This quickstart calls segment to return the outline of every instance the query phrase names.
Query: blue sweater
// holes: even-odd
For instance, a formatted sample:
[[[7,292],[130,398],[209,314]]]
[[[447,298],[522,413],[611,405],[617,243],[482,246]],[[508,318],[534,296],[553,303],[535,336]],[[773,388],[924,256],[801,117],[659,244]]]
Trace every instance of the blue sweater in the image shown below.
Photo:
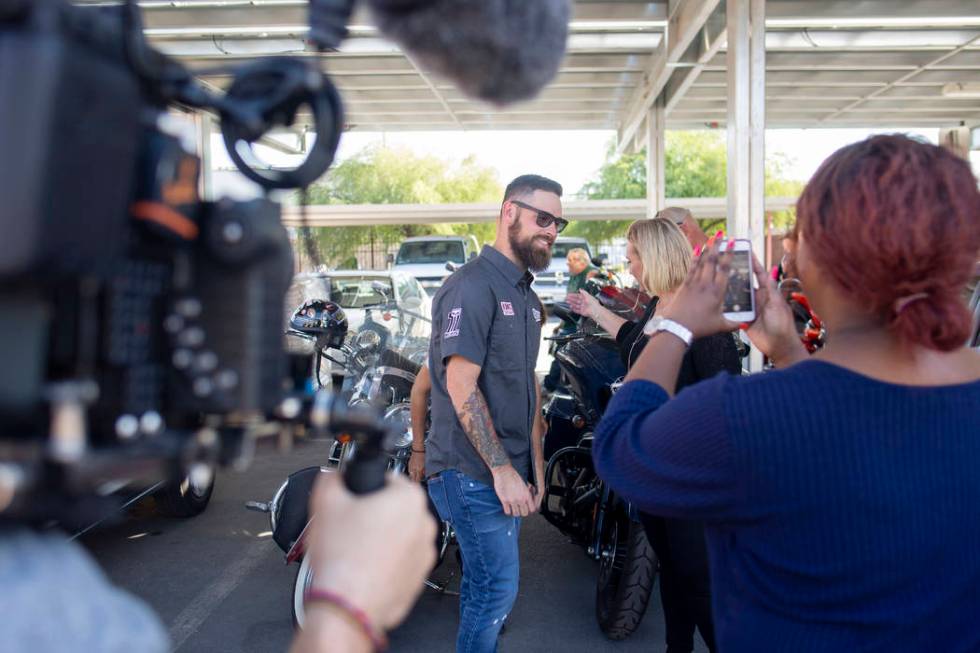
[[[980,651],[980,382],[942,387],[901,386],[878,381],[828,363],[808,360],[785,370],[747,377],[719,376],[683,390],[672,401],[661,387],[645,381],[630,382],[613,398],[596,432],[593,449],[597,471],[611,487],[650,513],[705,521],[710,560],[716,636],[720,652],[805,651]]]

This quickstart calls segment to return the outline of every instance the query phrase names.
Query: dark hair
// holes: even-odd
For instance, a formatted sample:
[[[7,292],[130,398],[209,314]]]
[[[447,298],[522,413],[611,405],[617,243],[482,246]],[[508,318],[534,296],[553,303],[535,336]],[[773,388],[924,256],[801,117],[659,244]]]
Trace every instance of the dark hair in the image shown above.
[[[555,194],[561,198],[563,191],[562,186],[557,182],[548,178],[538,175],[528,174],[517,177],[508,184],[505,190],[503,201],[509,200],[517,196],[522,196],[533,192],[537,190],[542,190]]]
[[[819,266],[860,305],[867,306],[902,340],[948,352],[962,346],[970,333],[971,319],[961,295],[980,253],[980,192],[968,163],[943,148],[897,134],[876,136],[838,150],[820,166],[797,202],[797,226]]]

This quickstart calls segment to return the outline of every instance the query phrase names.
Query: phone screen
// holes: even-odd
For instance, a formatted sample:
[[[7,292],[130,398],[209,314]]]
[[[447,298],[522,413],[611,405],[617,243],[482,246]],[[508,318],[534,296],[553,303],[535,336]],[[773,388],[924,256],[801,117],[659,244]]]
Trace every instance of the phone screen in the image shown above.
[[[744,250],[733,252],[732,266],[723,307],[724,313],[753,312],[752,297],[750,251]]]

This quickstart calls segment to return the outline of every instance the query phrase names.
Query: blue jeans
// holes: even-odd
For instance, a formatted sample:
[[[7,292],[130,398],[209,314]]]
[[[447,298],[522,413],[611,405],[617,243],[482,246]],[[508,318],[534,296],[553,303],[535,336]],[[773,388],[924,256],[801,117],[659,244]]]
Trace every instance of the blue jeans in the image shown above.
[[[468,477],[454,470],[446,470],[428,480],[428,491],[442,519],[451,523],[455,531],[463,562],[463,571],[460,594],[460,619],[456,648],[457,653],[491,653],[497,650],[497,636],[517,597],[519,574],[518,541],[520,518],[506,516],[493,488]]]

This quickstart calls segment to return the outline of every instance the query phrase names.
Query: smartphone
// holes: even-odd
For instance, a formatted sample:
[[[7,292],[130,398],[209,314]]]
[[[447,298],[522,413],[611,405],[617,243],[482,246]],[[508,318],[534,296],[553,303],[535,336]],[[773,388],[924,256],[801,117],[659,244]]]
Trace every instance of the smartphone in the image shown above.
[[[756,316],[755,294],[752,279],[752,259],[751,242],[746,239],[737,239],[732,250],[733,258],[731,270],[723,306],[723,313],[725,318],[734,322],[751,322],[755,320]],[[724,240],[719,246],[722,252],[729,244]]]

